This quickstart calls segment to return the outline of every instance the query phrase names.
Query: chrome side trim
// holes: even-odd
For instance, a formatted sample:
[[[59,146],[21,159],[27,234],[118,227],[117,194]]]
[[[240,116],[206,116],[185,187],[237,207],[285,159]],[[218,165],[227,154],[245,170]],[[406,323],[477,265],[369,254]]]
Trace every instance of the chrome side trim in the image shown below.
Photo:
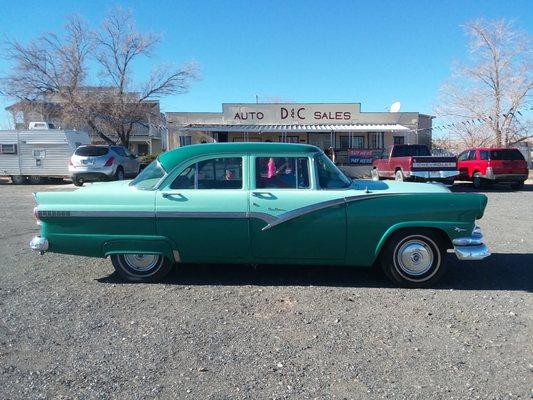
[[[459,260],[480,260],[485,258],[491,255],[488,246],[481,244],[476,246],[455,246],[454,249],[456,255]]]
[[[45,210],[38,210],[38,214],[39,218],[62,217],[90,217],[94,218],[103,217],[101,218],[110,217],[124,217],[147,218],[151,218],[155,217],[155,213],[148,211],[67,211]]]
[[[182,212],[164,211],[156,212],[156,216],[160,218],[203,218],[226,218],[230,219],[235,218],[247,218],[249,213],[243,212]]]
[[[327,208],[345,203],[345,198],[341,198],[339,199],[329,200],[324,202],[302,207],[282,214],[274,221],[262,228],[263,231],[270,229],[278,225],[293,219],[322,209]]]
[[[249,218],[253,218],[260,219],[267,223],[268,224],[272,223],[278,219],[278,218],[269,214],[261,212],[249,212],[248,215]]]

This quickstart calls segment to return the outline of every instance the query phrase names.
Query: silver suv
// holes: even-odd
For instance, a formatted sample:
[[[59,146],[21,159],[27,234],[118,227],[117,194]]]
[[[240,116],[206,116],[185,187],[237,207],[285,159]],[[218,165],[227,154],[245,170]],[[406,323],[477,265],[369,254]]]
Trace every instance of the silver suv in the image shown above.
[[[122,180],[128,177],[134,177],[139,173],[140,163],[136,156],[132,154],[125,148],[121,146],[89,145],[85,145],[77,148],[71,157],[69,163],[69,169],[72,181],[77,186],[82,186],[84,182],[107,180]]]

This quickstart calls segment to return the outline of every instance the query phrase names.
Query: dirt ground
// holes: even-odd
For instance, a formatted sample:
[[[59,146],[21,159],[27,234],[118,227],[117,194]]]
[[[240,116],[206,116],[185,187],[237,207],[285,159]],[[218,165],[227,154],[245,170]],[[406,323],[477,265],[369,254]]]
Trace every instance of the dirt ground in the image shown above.
[[[480,262],[460,262],[449,254],[450,270],[436,288],[420,290],[394,288],[379,272],[357,268],[289,266],[179,266],[163,284],[123,284],[115,275],[109,260],[50,254],[41,257],[28,250],[28,243],[38,228],[32,217],[32,191],[73,190],[71,185],[41,186],[14,186],[2,181],[0,195],[0,399],[73,398],[113,398],[130,399],[153,398],[216,399],[310,398],[481,399],[528,399],[533,395],[533,297],[533,185],[528,185],[519,193],[498,186],[486,191],[490,201],[480,225],[493,255]],[[458,184],[454,191],[472,191],[470,184]]]

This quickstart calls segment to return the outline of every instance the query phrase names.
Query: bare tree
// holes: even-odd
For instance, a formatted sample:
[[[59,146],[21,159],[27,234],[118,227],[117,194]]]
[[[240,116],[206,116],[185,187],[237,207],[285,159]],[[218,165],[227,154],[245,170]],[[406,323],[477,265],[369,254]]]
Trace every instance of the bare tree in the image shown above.
[[[20,106],[34,107],[36,102],[43,104],[59,104],[61,117],[64,124],[75,126],[86,126],[108,143],[120,143],[128,147],[130,136],[137,127],[148,125],[147,116],[158,121],[160,113],[152,111],[153,101],[163,96],[184,93],[189,90],[191,81],[198,77],[198,67],[194,62],[179,68],[165,65],[155,67],[147,80],[141,84],[133,81],[133,69],[136,61],[142,57],[150,57],[160,41],[157,36],[137,32],[131,13],[120,9],[114,9],[107,16],[98,30],[91,30],[80,17],[71,17],[65,27],[65,35],[61,37],[54,33],[47,34],[25,46],[17,41],[8,41],[8,57],[13,63],[13,69],[3,82],[6,94],[21,100]],[[95,62],[99,67],[98,73],[89,76],[89,62]]]
[[[504,20],[490,21],[481,19],[465,24],[465,30],[469,40],[470,60],[464,64],[457,65],[454,70],[451,79],[440,87],[436,114],[447,122],[456,124],[450,128],[454,140],[465,146],[479,146],[486,145],[507,146],[528,138],[527,122],[521,121],[519,112],[528,102],[533,82],[531,75],[531,57],[530,38],[526,33],[514,29],[512,23]]]

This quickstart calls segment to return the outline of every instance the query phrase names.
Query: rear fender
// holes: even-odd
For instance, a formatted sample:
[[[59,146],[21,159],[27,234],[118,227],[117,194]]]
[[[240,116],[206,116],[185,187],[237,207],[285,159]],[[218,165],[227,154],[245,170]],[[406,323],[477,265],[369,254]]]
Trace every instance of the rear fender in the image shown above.
[[[103,252],[106,257],[117,254],[162,254],[167,257],[170,261],[179,262],[180,260],[179,254],[177,250],[173,250],[172,242],[163,239],[159,240],[141,239],[119,239],[106,242],[103,246]]]

